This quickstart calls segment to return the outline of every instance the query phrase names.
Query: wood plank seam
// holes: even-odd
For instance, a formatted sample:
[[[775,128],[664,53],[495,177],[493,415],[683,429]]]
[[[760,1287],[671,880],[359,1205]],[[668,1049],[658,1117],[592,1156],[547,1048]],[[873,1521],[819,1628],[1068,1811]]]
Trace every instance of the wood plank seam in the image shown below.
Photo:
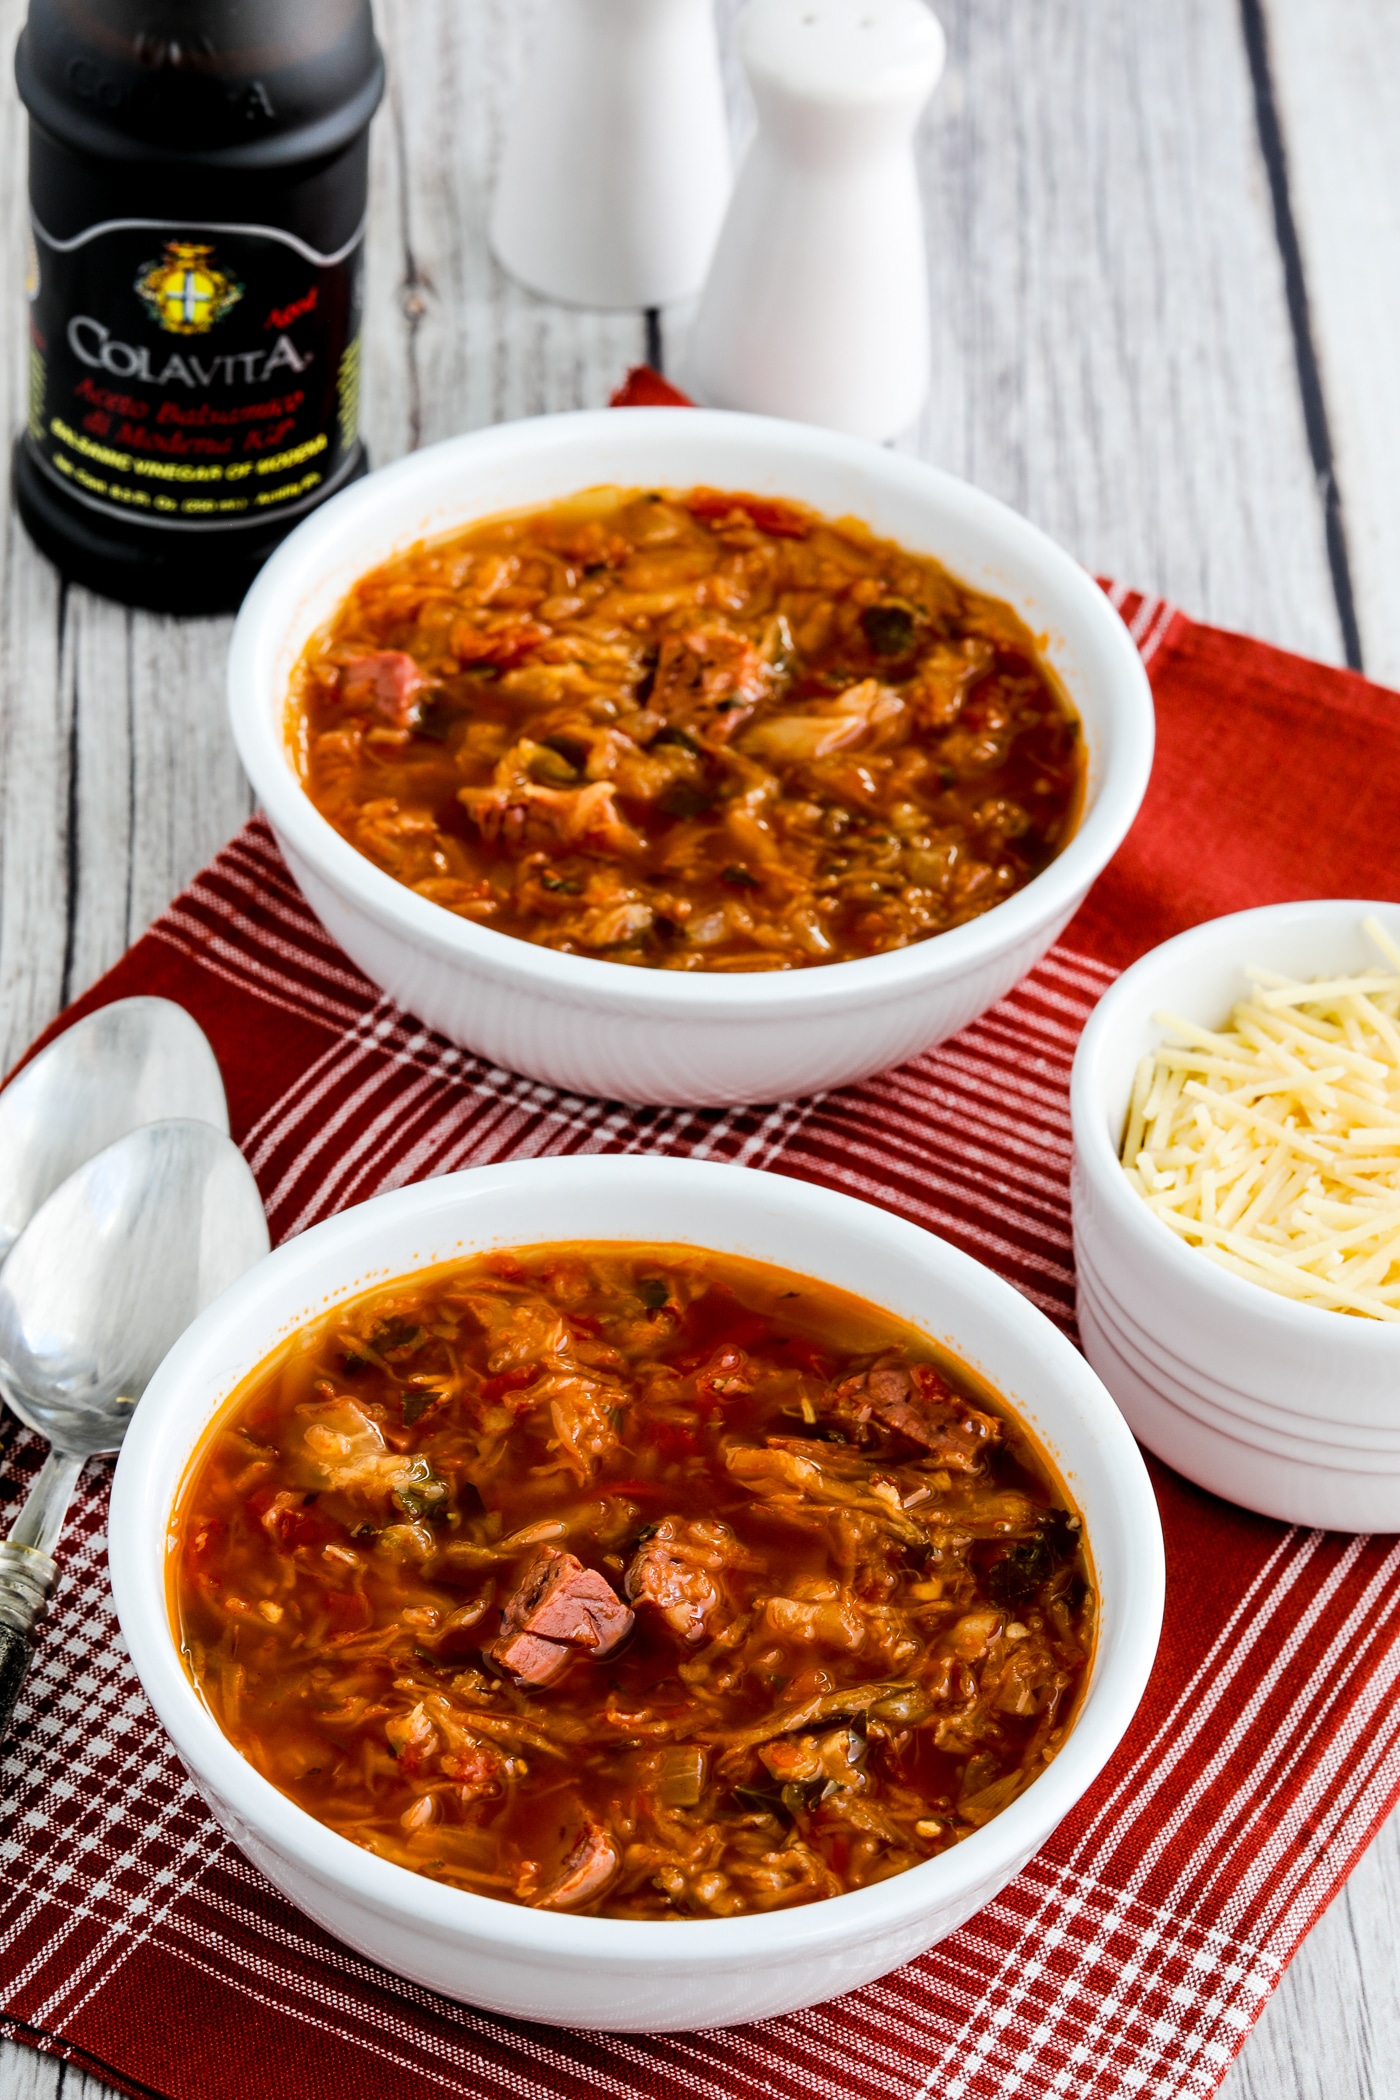
[[[60,684],[72,687],[67,733],[67,769],[64,854],[65,885],[63,950],[59,996],[60,1009],[68,1004],[73,995],[72,985],[78,929],[80,830],[80,755],[79,732],[80,695],[78,681],[73,671],[69,617],[70,585],[65,577],[59,583],[56,619]]]
[[[415,251],[411,221],[411,189],[407,137],[398,67],[389,67],[386,102],[398,179],[399,229],[402,252],[402,273],[396,291],[406,325],[403,349],[408,381],[407,427],[408,451],[416,451],[423,442],[423,394],[417,339],[420,325],[427,310],[422,276]]]
[[[1241,22],[1253,88],[1260,149],[1267,175],[1298,373],[1305,427],[1323,508],[1327,552],[1347,666],[1360,672],[1364,666],[1347,542],[1342,495],[1337,474],[1324,388],[1314,335],[1308,286],[1292,203],[1286,147],[1278,111],[1262,0],[1241,0]]]

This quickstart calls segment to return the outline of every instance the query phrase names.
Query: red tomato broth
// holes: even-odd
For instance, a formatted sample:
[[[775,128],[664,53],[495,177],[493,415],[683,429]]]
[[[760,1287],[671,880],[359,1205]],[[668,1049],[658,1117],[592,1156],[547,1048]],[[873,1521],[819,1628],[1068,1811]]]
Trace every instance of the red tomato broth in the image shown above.
[[[169,1565],[171,1614],[190,1676],[226,1736],[268,1779],[319,1820],[381,1856],[462,1888],[520,1903],[630,1918],[716,1917],[813,1901],[912,1867],[982,1826],[1030,1783],[1062,1742],[1092,1658],[1095,1598],[1081,1524],[1051,1466],[1007,1407],[915,1330],[840,1291],[765,1265],[674,1248],[569,1245],[470,1259],[377,1289],[311,1323],[247,1379],[206,1436],[178,1496]]]
[[[1026,627],[1008,606],[959,584],[938,562],[796,504],[738,492],[599,489],[533,513],[492,519],[408,551],[362,579],[306,651],[294,679],[287,730],[314,805],[358,851],[420,895],[486,927],[560,950],[646,967],[724,972],[802,968],[896,949],[977,917],[1025,885],[1064,847],[1076,824],[1086,775],[1080,725]]]

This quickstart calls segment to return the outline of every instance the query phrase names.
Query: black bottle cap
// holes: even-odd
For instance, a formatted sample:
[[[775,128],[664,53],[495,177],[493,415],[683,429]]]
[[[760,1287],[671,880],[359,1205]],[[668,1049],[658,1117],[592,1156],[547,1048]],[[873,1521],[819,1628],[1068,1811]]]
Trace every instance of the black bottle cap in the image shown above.
[[[368,0],[33,0],[16,52],[17,88],[33,119],[56,139],[80,152],[110,159],[234,170],[269,170],[337,153],[363,131],[380,100],[385,76]]]

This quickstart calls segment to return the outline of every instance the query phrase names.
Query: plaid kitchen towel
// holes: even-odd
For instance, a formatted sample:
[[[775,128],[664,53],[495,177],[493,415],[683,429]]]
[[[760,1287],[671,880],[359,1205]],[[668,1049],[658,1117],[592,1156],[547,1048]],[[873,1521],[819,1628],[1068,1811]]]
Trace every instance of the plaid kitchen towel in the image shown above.
[[[1229,1507],[1153,1464],[1169,1555],[1167,1618],[1155,1675],[1131,1732],[1089,1796],[1002,1897],[913,1965],[847,1998],[748,2028],[672,2037],[584,2035],[513,2023],[407,1985],[328,1937],[274,1893],[213,1824],[154,1723],[122,1648],[104,1581],[105,1468],[91,1468],[65,1537],[62,1577],[4,1762],[0,1801],[0,2030],[75,2061],[127,2091],[179,2100],[240,2100],[274,2068],[277,2100],[407,2100],[438,2091],[506,2100],[602,2095],[787,2100],[1119,2100],[1211,2094],[1298,1944],[1400,1792],[1400,1540],[1302,1532]],[[478,1162],[591,1150],[641,1150],[728,1160],[846,1190],[912,1218],[992,1265],[1072,1334],[1067,1079],[1078,1030],[1114,973],[1147,947],[1203,916],[1310,894],[1400,897],[1392,815],[1400,742],[1395,697],[1343,673],[1190,622],[1159,601],[1113,589],[1156,688],[1160,743],[1151,789],[1134,831],[1064,938],[1016,992],[953,1040],[878,1079],[811,1100],[728,1110],[640,1109],[575,1098],[482,1064],[380,998],[311,917],[261,821],[249,825],[72,1014],[138,991],[177,999],[206,1027],[222,1062],[234,1123],[280,1239],[380,1190]],[[35,1441],[11,1427],[0,1501],[13,1507],[38,1461]]]

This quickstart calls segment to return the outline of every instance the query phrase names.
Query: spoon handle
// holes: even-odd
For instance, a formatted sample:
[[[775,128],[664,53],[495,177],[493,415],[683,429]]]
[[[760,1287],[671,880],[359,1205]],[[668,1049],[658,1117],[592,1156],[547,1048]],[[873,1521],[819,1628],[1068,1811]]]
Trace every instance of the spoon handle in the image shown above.
[[[5,1740],[31,1656],[34,1628],[41,1617],[57,1573],[52,1556],[85,1458],[51,1448],[27,1495],[8,1539],[0,1543],[0,1746]]]
[[[0,1746],[4,1743],[29,1663],[35,1625],[41,1615],[57,1571],[50,1555],[7,1541],[0,1544]]]

